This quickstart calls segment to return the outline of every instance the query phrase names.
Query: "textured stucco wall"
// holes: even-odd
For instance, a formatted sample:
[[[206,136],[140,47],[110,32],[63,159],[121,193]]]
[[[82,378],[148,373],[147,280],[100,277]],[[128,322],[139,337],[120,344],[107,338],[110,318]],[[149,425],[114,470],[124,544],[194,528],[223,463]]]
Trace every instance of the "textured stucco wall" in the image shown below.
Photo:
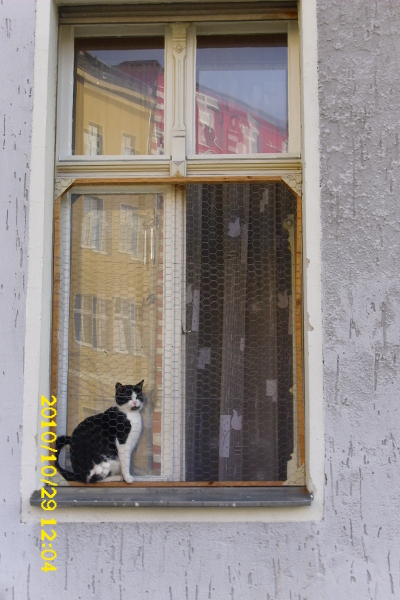
[[[318,4],[319,52],[324,358],[324,397],[326,436],[326,504],[324,521],[316,523],[276,524],[223,524],[57,525],[58,573],[41,573],[37,525],[20,525],[20,460],[23,378],[23,351],[26,277],[27,221],[29,178],[35,0],[0,0],[1,109],[0,214],[0,368],[0,445],[1,479],[0,510],[0,600],[82,599],[249,600],[285,599],[298,600],[352,600],[400,598],[399,464],[400,427],[399,410],[400,317],[397,309],[400,297],[399,150],[400,96],[400,5],[394,0],[319,0]]]

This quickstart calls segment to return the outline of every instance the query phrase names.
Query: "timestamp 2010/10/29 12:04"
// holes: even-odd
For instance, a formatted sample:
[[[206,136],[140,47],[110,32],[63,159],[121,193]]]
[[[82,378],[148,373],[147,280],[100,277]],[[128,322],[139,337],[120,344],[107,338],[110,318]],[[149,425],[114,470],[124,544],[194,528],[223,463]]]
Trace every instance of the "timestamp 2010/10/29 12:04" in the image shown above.
[[[41,454],[41,463],[46,463],[41,468],[41,482],[45,484],[41,489],[41,508],[45,511],[52,511],[56,509],[57,505],[55,498],[57,493],[57,483],[50,479],[56,475],[57,470],[53,464],[56,460],[56,455],[57,451],[55,445],[56,435],[54,431],[56,424],[54,420],[57,414],[55,406],[58,400],[53,395],[50,402],[45,396],[41,396],[41,406],[43,407],[41,411],[41,429],[53,428],[45,431],[41,435],[41,448],[49,453]],[[56,519],[52,518],[50,519],[41,519],[41,556],[45,563],[40,569],[45,572],[52,571],[56,571],[57,567],[53,563],[57,556],[57,552],[53,548],[53,542],[57,536],[56,532],[53,528],[49,534],[43,527],[48,526],[57,525]]]

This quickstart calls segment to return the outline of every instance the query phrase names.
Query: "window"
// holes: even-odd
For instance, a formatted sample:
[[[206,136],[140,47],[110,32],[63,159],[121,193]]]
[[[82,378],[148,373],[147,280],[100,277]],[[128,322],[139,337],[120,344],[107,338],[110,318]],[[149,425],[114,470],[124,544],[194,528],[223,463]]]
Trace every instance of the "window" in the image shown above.
[[[117,298],[115,300],[114,322],[115,346],[116,352],[133,354],[142,354],[143,349],[142,342],[142,324],[138,317],[138,310],[136,310],[135,304],[126,299]]]
[[[135,155],[136,137],[132,135],[128,134],[123,134],[122,139],[122,155],[129,155],[127,156]]]
[[[102,349],[106,347],[106,302],[104,298],[97,298],[96,296],[76,294],[74,304],[74,323],[75,339],[76,343]]]
[[[62,409],[56,433],[69,435],[84,416],[97,414],[113,403],[116,382],[135,383],[143,379],[148,404],[144,416],[144,434],[130,466],[137,482],[231,485],[303,485],[305,460],[302,353],[300,105],[297,21],[255,21],[214,23],[198,22],[123,26],[119,31],[103,26],[103,38],[88,25],[62,25],[60,33],[61,73],[58,96],[58,183],[65,182],[65,193],[58,194],[55,209],[55,323],[52,360],[58,374],[52,383]],[[75,86],[64,86],[70,75]]]
[[[120,211],[119,249],[120,252],[129,254],[134,258],[144,259],[145,253],[145,247],[147,240],[147,231],[138,225],[143,225],[143,218],[139,216],[136,207],[121,204]]]
[[[85,196],[83,199],[83,212],[82,235],[82,240],[81,244],[83,248],[89,248],[95,251],[105,251],[105,219],[102,199],[89,196]]]

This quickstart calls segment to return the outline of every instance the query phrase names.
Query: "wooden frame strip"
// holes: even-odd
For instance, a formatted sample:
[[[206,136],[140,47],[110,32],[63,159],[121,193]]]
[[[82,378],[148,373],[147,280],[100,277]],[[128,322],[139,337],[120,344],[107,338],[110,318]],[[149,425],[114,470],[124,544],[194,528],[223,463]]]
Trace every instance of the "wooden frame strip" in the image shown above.
[[[52,300],[53,304],[52,317],[52,332],[51,355],[51,367],[50,390],[51,395],[57,398],[58,394],[58,359],[59,350],[58,337],[59,323],[60,301],[60,203],[60,197],[55,199],[54,208],[53,251],[53,296]],[[52,426],[49,430],[56,434],[56,427]],[[55,441],[47,445],[55,449]],[[57,403],[55,407],[57,408]]]
[[[152,4],[121,5],[107,6],[102,5],[82,6],[64,6],[59,8],[59,24],[94,24],[139,23],[176,22],[178,14],[180,21],[190,20],[194,22],[207,21],[213,21],[275,20],[298,19],[297,2],[290,0],[282,0],[277,7],[276,1],[236,2],[219,1],[215,2],[193,2],[192,4],[179,2]]]
[[[285,483],[282,481],[252,481],[246,482],[228,481],[194,482],[188,482],[144,481],[139,481],[128,484],[124,482],[111,482],[107,483],[105,481],[97,483],[88,484],[77,482],[69,482],[69,485],[75,487],[147,487],[175,487],[183,488],[188,487],[253,487],[281,487]]]
[[[296,341],[297,363],[297,391],[298,413],[298,420],[300,455],[300,465],[305,464],[305,430],[304,407],[304,391],[303,368],[303,320],[302,297],[302,197],[296,194],[297,200],[296,231],[295,232],[295,253],[296,251],[295,264],[296,314]]]
[[[80,186],[100,186],[104,185],[121,186],[141,184],[158,185],[186,185],[198,183],[252,183],[275,182],[284,181],[283,177],[278,175],[257,175],[239,176],[232,174],[233,175],[221,176],[222,175],[209,176],[169,177],[149,177],[143,178],[137,177],[131,178],[75,178],[73,185]]]
[[[302,295],[302,178],[301,173],[282,175],[282,180],[286,185],[295,195],[297,200],[296,205],[295,254],[295,269],[296,323],[296,364],[297,386],[297,406],[299,446],[297,450],[299,450],[300,466],[305,464],[305,430],[304,407],[304,389],[303,366],[303,318]]]

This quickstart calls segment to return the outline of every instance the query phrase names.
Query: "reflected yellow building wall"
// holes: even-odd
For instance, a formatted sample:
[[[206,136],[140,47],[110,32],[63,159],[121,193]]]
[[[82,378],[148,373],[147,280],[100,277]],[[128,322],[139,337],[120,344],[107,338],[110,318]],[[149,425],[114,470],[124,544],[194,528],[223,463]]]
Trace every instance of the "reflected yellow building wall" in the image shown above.
[[[100,238],[97,249],[89,246],[93,242],[84,235],[84,218],[89,219],[89,232],[92,225],[89,217],[84,215],[84,195],[73,197],[72,210],[70,308],[69,319],[68,396],[68,435],[84,419],[93,414],[102,412],[115,403],[115,383],[134,384],[144,378],[144,391],[150,403],[143,415],[146,427],[138,450],[135,456],[135,474],[158,474],[160,466],[158,445],[161,432],[161,364],[157,349],[162,339],[162,300],[160,308],[158,296],[162,299],[162,205],[155,194],[102,194],[89,196],[101,200],[103,207]],[[120,235],[121,205],[134,208],[141,228],[139,241],[143,246],[140,258],[134,258],[131,253],[121,251]],[[119,299],[123,299],[135,307],[134,333],[140,344],[122,353],[118,348],[119,343],[118,334],[119,320],[116,311]],[[87,308],[91,306],[91,298],[96,297],[97,307],[101,300],[105,309],[100,329],[98,315],[84,316],[86,340],[79,341],[74,318],[76,314],[75,301],[77,294],[88,299]],[[93,320],[96,320],[97,348],[93,347]]]
[[[116,155],[122,155],[123,135],[132,136],[135,140],[135,154],[140,155],[151,154],[151,142],[154,131],[154,113],[156,106],[156,102],[152,97],[128,88],[102,81],[78,67],[77,71],[75,103],[75,155],[84,155],[88,153],[86,148],[85,135],[89,132],[89,127],[94,125],[99,128],[99,132],[101,136],[101,149],[99,154]]]

